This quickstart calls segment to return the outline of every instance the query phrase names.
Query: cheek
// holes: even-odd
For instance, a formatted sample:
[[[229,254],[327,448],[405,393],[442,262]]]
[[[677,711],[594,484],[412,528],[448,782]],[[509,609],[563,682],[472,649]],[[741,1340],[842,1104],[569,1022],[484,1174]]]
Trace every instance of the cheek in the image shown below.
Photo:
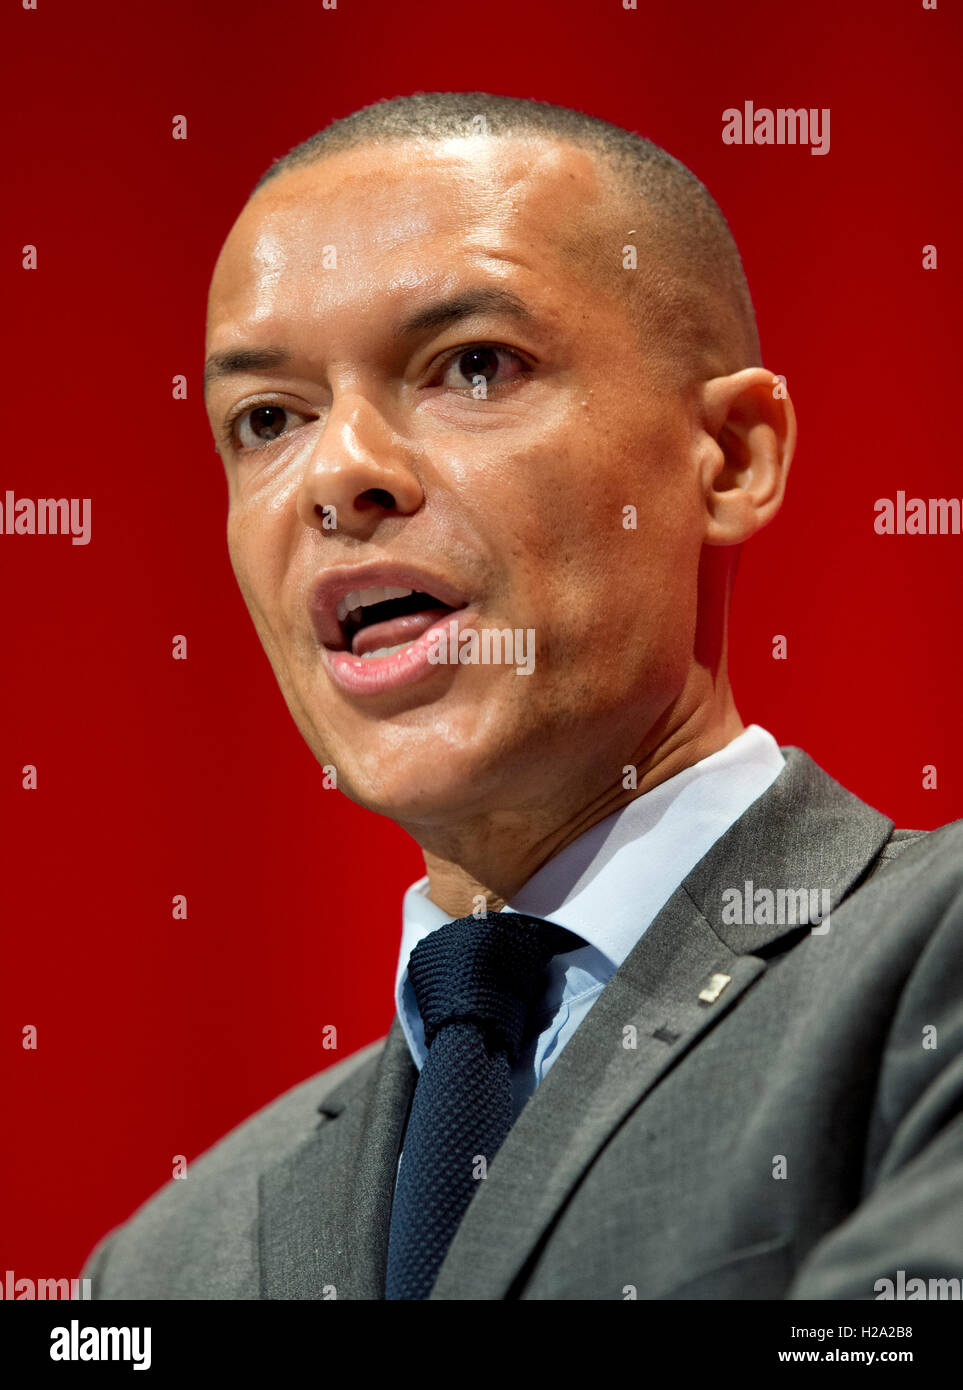
[[[256,598],[256,566],[252,549],[252,539],[251,528],[247,525],[233,511],[229,514],[227,530],[228,551],[232,568],[239,588],[249,609],[253,610]]]
[[[531,596],[539,594],[541,607],[564,594],[574,612],[585,602],[599,615],[624,598],[642,605],[668,590],[684,590],[700,549],[698,490],[693,484],[685,436],[675,422],[661,418],[625,419],[625,399],[608,399],[583,410],[574,409],[558,427],[511,454],[511,470],[498,473],[497,491],[504,546]]]
[[[604,422],[604,409],[588,410],[565,431],[541,442],[518,459],[528,482],[511,529],[516,598],[523,618],[545,639],[539,645],[546,670],[561,674],[565,703],[577,708],[628,703],[633,691],[643,691],[654,704],[675,694],[687,671],[694,643],[697,571],[702,547],[698,490],[688,464],[686,437],[670,419],[623,420],[619,426]],[[558,692],[559,681],[550,679],[548,687]],[[613,413],[619,403],[610,399],[608,409]]]
[[[240,590],[258,631],[263,636],[276,623],[280,599],[280,587],[284,572],[278,561],[284,552],[280,537],[274,534],[263,513],[256,513],[240,507],[231,509],[228,517],[227,538],[230,561]]]

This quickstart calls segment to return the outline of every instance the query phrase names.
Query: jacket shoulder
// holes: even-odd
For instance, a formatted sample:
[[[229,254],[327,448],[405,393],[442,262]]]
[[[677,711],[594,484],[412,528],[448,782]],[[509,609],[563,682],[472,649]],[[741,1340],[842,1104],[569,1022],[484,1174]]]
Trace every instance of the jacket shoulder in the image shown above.
[[[935,873],[941,877],[963,881],[963,819],[959,819],[932,830],[894,829],[871,869],[870,878],[899,860],[903,864],[903,873],[925,875]]]
[[[318,1126],[320,1112],[342,1087],[364,1084],[385,1044],[383,1037],[286,1091],[236,1127],[188,1165],[186,1176],[166,1183],[96,1245],[83,1270],[83,1277],[91,1279],[94,1298],[153,1298],[176,1299],[217,1298],[256,1298],[258,1185],[261,1173],[299,1146]]]

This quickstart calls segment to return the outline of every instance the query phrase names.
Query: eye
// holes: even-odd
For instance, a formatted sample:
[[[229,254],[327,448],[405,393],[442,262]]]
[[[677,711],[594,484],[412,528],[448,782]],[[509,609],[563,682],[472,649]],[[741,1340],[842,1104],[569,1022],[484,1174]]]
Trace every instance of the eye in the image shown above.
[[[226,441],[229,446],[243,448],[257,448],[273,442],[290,429],[293,423],[304,422],[310,417],[278,405],[261,405],[246,410],[233,417],[226,426]]]
[[[479,377],[487,386],[499,386],[527,371],[529,366],[518,354],[506,348],[482,344],[460,349],[457,354],[449,358],[440,383],[450,389],[469,391],[479,386]]]

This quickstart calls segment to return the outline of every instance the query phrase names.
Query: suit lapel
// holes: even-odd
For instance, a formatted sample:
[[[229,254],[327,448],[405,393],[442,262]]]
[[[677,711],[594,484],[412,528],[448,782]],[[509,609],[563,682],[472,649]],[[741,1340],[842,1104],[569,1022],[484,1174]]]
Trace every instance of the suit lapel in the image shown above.
[[[775,952],[782,938],[799,936],[798,926],[723,922],[724,890],[751,880],[758,886],[826,889],[833,910],[864,874],[892,832],[892,823],[840,787],[798,749],[786,749],[787,765],[774,784],[717,843],[675,893],[613,977],[519,1117],[476,1192],[446,1257],[431,1297],[435,1299],[501,1299],[509,1297],[559,1211],[615,1128],[670,1070],[733,1007],[767,967],[764,957]]]
[[[892,831],[892,823],[848,793],[799,750],[788,748],[784,772],[719,841],[676,891],[613,977],[513,1126],[466,1212],[430,1296],[435,1299],[500,1299],[510,1297],[554,1219],[616,1127],[689,1050],[703,1038],[766,970],[766,958],[791,945],[799,927],[723,921],[723,893],[751,879],[756,886],[826,889],[833,910],[863,877]],[[382,1298],[391,1202],[405,1120],[417,1074],[397,1018],[382,1050],[325,1099],[321,1127],[260,1179],[262,1297],[284,1299],[346,1298]]]
[[[261,1297],[272,1299],[376,1299],[383,1298],[388,1226],[398,1156],[410,1099],[418,1075],[397,1017],[379,1054],[324,1098],[320,1126],[289,1155],[264,1174],[260,1183],[260,1221]]]
[[[560,1209],[602,1146],[626,1115],[714,1022],[730,1008],[766,966],[759,959],[735,956],[714,934],[682,890],[678,891],[604,990],[518,1118],[468,1208],[430,1296],[439,1299],[496,1299],[510,1297],[512,1285]],[[712,976],[730,977],[713,1002],[699,999],[700,991],[715,992],[721,983]]]
[[[800,749],[783,748],[787,766],[764,795],[751,805],[688,876],[683,885],[715,930],[734,951],[772,953],[784,937],[798,933],[792,924],[768,924],[762,920],[727,921],[724,893],[751,883],[753,888],[796,888],[816,891],[833,911],[861,883],[893,831],[893,822],[842,787]]]

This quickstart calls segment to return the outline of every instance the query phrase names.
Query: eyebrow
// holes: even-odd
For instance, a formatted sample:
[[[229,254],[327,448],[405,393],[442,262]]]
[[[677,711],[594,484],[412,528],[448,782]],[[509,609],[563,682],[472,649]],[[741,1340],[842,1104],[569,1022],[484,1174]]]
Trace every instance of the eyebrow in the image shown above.
[[[459,319],[483,312],[502,312],[523,320],[533,321],[534,316],[522,300],[510,290],[494,287],[478,287],[429,304],[406,318],[399,324],[398,331],[402,336],[431,329],[439,329]]]
[[[510,290],[496,287],[481,287],[461,292],[428,304],[405,318],[396,326],[398,336],[409,336],[430,330],[438,330],[460,319],[483,312],[502,312],[524,321],[533,322],[535,317],[522,300]],[[267,346],[258,348],[238,348],[212,354],[205,363],[203,375],[203,388],[205,395],[212,384],[223,377],[287,366],[292,361],[292,353],[280,347]]]
[[[213,382],[227,376],[270,369],[287,365],[291,359],[291,353],[279,347],[262,347],[264,348],[234,349],[212,354],[205,363],[203,375],[203,388],[205,395]]]

